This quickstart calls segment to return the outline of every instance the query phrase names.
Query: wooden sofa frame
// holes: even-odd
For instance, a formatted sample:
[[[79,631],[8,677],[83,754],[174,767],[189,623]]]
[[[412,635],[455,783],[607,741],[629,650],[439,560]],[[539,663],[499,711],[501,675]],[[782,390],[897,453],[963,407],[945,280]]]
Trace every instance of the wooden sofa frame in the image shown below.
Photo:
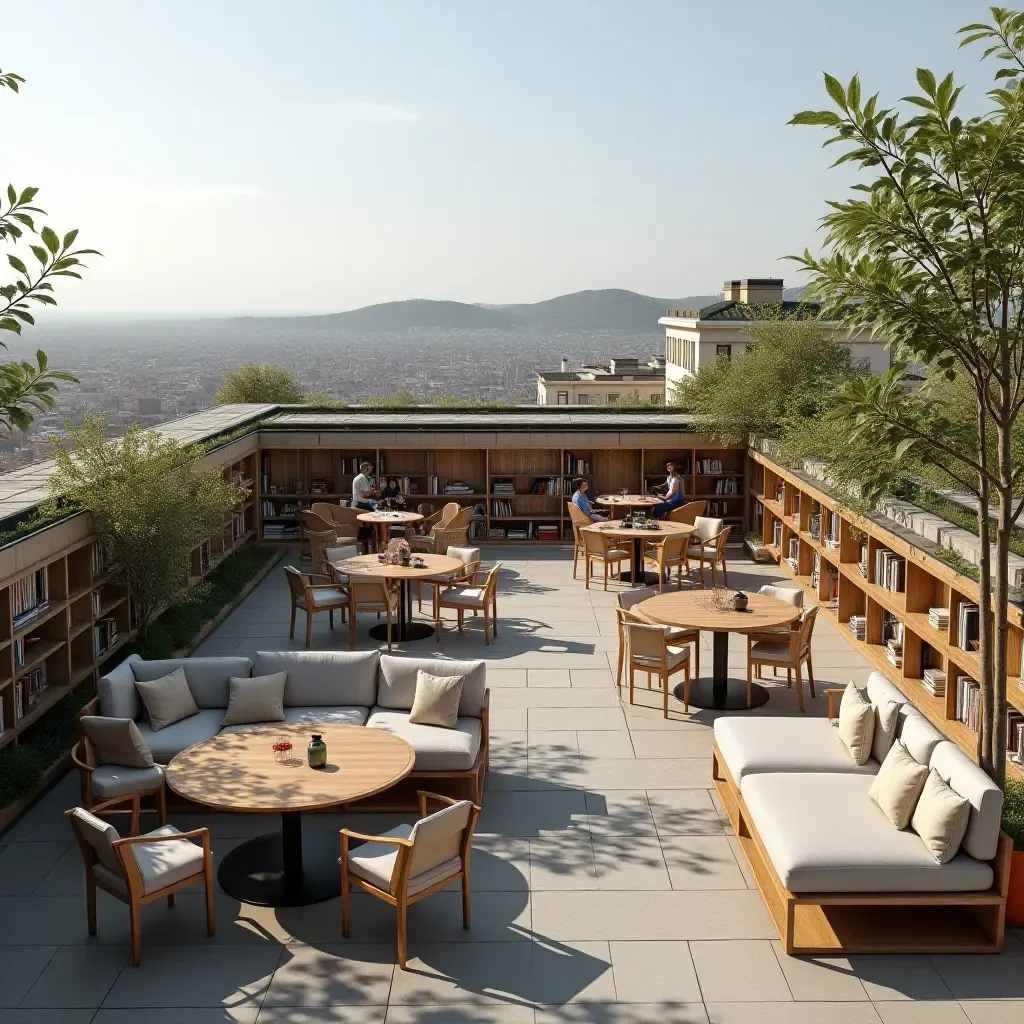
[[[1000,833],[997,855],[992,864],[995,878],[992,889],[982,892],[922,893],[793,893],[784,887],[759,836],[741,794],[715,744],[712,756],[713,781],[788,955],[828,955],[838,953],[999,953],[1003,949],[1012,842],[1005,833]]]

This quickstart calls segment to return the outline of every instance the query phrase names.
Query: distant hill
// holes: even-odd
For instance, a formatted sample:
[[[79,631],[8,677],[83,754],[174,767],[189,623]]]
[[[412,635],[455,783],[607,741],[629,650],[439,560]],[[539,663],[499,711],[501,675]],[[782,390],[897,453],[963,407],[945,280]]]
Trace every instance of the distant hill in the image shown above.
[[[446,329],[505,329],[524,328],[556,331],[611,330],[633,333],[659,332],[657,321],[669,307],[703,305],[717,300],[720,296],[689,296],[677,299],[656,298],[621,289],[598,289],[574,293],[535,303],[502,305],[489,305],[419,299],[382,303],[344,312],[309,316],[279,317],[241,317],[234,321],[257,321],[262,325],[371,331],[397,331],[421,328]]]

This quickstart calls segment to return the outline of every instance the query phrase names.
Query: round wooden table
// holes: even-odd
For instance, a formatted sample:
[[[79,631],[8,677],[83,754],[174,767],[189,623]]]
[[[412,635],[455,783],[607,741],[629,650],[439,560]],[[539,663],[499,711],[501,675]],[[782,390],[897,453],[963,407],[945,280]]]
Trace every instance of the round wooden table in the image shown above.
[[[621,512],[636,509],[644,510],[650,512],[657,506],[663,503],[663,499],[651,495],[633,494],[620,495],[612,494],[607,494],[596,497],[595,504],[608,507],[614,517],[617,510]]]
[[[333,570],[344,575],[370,576],[399,581],[400,595],[398,610],[398,639],[405,642],[424,639],[434,634],[433,627],[424,623],[412,621],[412,606],[410,581],[454,573],[462,569],[464,564],[460,559],[438,554],[423,553],[415,556],[426,563],[422,568],[379,562],[377,555],[361,555],[330,564]],[[370,635],[379,640],[387,640],[387,625],[383,624],[371,628]]]
[[[656,575],[647,573],[644,568],[644,545],[648,542],[659,542],[669,536],[693,533],[695,526],[665,521],[652,521],[657,528],[653,529],[626,527],[614,520],[607,523],[597,523],[581,529],[619,540],[632,540],[633,545],[632,566],[630,572],[620,573],[620,579],[633,583],[637,586],[645,586],[652,580],[657,583]]]
[[[634,610],[653,623],[713,632],[713,675],[711,680],[703,678],[692,680],[688,703],[701,708],[720,710],[736,710],[760,706],[768,701],[768,690],[755,682],[752,687],[750,704],[747,703],[747,681],[728,677],[728,637],[731,632],[744,634],[788,626],[800,616],[800,609],[778,598],[757,594],[747,594],[748,608],[743,612],[717,610],[711,603],[712,590],[696,590],[655,596],[635,606]],[[681,700],[682,688],[681,683],[674,692]]]
[[[377,524],[379,536],[379,547],[386,547],[385,541],[388,528],[393,525],[406,526],[424,519],[423,514],[416,512],[392,511],[376,511],[363,512],[356,517],[358,521],[369,524]]]
[[[340,893],[340,839],[337,832],[302,828],[302,812],[336,806],[381,792],[403,779],[413,768],[416,754],[407,742],[381,730],[351,725],[293,725],[279,724],[254,726],[235,733],[223,733],[192,746],[172,758],[166,770],[166,782],[174,792],[190,800],[222,811],[281,814],[282,830],[244,842],[227,853],[220,865],[217,878],[224,891],[242,902],[263,906],[303,906],[333,898]],[[306,748],[313,732],[321,734],[327,746],[327,767],[312,770],[306,760]],[[294,746],[290,763],[277,763],[272,747],[277,739],[290,739]]]

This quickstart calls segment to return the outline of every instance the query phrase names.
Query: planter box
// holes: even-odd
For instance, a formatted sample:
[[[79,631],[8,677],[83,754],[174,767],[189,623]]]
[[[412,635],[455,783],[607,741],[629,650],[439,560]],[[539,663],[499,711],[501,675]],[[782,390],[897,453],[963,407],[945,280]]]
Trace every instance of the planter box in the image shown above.
[[[1006,925],[1013,927],[1024,927],[1024,851],[1014,851],[1011,856],[1010,879],[1006,910]]]
[[[747,552],[755,563],[775,563],[774,557],[765,545],[761,542],[755,541],[745,538],[744,541],[744,547]]]

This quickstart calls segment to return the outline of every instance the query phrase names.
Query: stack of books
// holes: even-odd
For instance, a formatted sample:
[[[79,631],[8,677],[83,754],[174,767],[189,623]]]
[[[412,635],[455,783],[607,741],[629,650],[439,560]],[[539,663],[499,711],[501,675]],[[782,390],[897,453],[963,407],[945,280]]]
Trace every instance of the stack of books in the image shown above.
[[[298,526],[294,524],[276,522],[274,523],[264,523],[263,528],[263,535],[264,539],[273,540],[284,540],[297,539],[298,535]]]
[[[932,607],[928,609],[928,622],[931,627],[943,633],[947,633],[949,625],[949,609],[942,607]]]
[[[544,541],[555,541],[559,540],[559,529],[557,525],[538,525],[536,533],[537,539]]]
[[[499,527],[490,527],[488,531],[488,539],[493,541],[506,539],[506,529]]]
[[[965,675],[957,676],[956,705],[956,719],[969,727],[972,731],[977,731],[978,727],[980,704],[980,686],[976,681]]]
[[[902,667],[903,646],[904,636],[903,624],[893,613],[883,612],[882,634],[886,644],[886,652],[889,662],[897,667]]]
[[[508,540],[525,540],[529,539],[529,532],[527,528],[518,527],[508,528],[506,536]]]
[[[865,641],[866,637],[866,616],[862,615],[851,615],[848,624],[849,631],[857,640]]]
[[[969,651],[975,650],[979,634],[979,606],[974,603],[963,602],[959,607],[957,643],[962,650]]]
[[[445,485],[443,489],[443,494],[469,494],[474,493],[472,485],[459,481],[452,481]],[[435,488],[436,486],[436,476],[435,479]],[[437,493],[436,490],[431,493]],[[510,493],[514,493],[514,489]]]
[[[515,487],[514,480],[510,479],[495,479],[492,483],[492,493],[495,495],[515,495]]]
[[[923,684],[925,688],[932,696],[941,697],[945,696],[946,682],[946,674],[942,669],[932,668],[925,668],[923,675]]]
[[[875,583],[891,592],[904,592],[906,564],[905,559],[887,548],[879,548],[875,554]]]

